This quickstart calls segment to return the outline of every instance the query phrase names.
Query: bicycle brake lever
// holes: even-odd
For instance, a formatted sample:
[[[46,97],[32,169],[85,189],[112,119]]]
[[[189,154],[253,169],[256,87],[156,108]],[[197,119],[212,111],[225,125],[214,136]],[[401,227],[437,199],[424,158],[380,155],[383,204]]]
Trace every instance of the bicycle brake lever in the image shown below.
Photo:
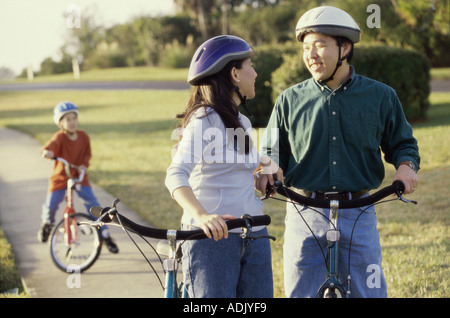
[[[418,202],[414,200],[410,200],[403,197],[404,196],[399,196],[399,200],[400,200],[405,203],[409,203],[418,204]]]
[[[255,240],[261,238],[266,238],[271,239],[275,241],[276,239],[275,237],[268,235],[254,236],[252,230],[252,223],[251,218],[249,215],[245,215],[242,217],[245,223],[245,227],[241,228],[243,229],[243,233],[240,234],[240,237],[244,239]]]
[[[397,195],[399,200],[405,203],[409,203],[418,204],[418,202],[414,200],[410,200],[405,198],[402,196],[402,192],[401,191],[397,191],[396,194]]]
[[[85,221],[77,222],[77,226],[84,225],[88,225],[92,227],[96,227],[99,228],[105,225],[105,223],[100,221],[100,223],[97,219],[96,221]]]

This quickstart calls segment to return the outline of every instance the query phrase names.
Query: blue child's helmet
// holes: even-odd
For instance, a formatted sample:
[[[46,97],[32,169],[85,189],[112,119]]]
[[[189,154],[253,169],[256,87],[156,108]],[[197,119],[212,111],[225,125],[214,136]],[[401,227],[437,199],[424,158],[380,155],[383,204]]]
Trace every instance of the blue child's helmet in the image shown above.
[[[73,112],[77,114],[78,116],[78,110],[77,106],[72,103],[65,101],[67,102],[61,102],[54,107],[53,114],[53,119],[56,125],[58,125],[62,117],[68,113]]]
[[[206,77],[217,73],[224,68],[227,63],[231,61],[244,59],[250,57],[254,52],[253,48],[244,40],[236,36],[226,35],[222,35],[210,39],[205,42],[198,48],[193,57],[190,66],[187,82],[192,85],[197,85],[200,80]]]

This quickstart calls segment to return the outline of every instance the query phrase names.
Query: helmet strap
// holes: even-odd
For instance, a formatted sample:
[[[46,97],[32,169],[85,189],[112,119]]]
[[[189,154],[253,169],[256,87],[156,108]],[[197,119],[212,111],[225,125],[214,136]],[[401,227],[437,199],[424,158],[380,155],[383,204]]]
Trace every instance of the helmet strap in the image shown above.
[[[249,117],[253,117],[253,115],[248,109],[246,106],[246,100],[247,100],[246,96],[242,96],[242,94],[241,94],[238,86],[234,85],[233,90],[234,88],[234,90],[238,96],[241,102],[241,104]]]
[[[320,80],[319,82],[321,83],[325,83],[325,84],[330,81],[333,80],[334,76],[336,73],[338,69],[342,64],[345,59],[349,56],[350,52],[348,52],[345,56],[341,57],[341,51],[342,41],[340,37],[337,38],[338,50],[338,59],[337,64],[331,76],[324,80]]]

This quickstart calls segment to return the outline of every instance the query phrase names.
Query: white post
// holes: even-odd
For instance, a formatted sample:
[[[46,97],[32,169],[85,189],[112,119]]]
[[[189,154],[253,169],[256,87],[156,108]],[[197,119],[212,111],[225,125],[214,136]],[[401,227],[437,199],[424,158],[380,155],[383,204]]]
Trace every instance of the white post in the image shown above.
[[[74,77],[76,80],[80,79],[80,70],[78,62],[79,61],[75,58],[73,58],[72,61],[72,65]]]
[[[33,81],[34,79],[34,75],[33,71],[32,66],[29,66],[27,69],[27,75],[28,81]]]

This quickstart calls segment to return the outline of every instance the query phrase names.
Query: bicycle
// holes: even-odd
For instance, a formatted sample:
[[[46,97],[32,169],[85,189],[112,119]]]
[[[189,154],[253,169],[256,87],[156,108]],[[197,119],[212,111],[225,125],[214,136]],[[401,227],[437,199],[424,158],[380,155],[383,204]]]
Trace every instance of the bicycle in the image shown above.
[[[60,157],[56,157],[52,159],[64,163],[66,173],[69,178],[67,183],[66,198],[66,205],[63,212],[63,219],[56,225],[51,234],[50,245],[50,254],[55,265],[61,270],[65,272],[71,272],[74,270],[81,273],[91,267],[100,255],[103,240],[99,229],[93,228],[87,225],[79,224],[89,220],[90,222],[93,218],[89,215],[85,213],[75,212],[73,200],[73,190],[78,187],[83,180],[85,175],[85,170],[82,169],[78,178],[72,177],[70,169],[72,168],[79,169],[79,167],[70,163],[66,160]]]
[[[183,282],[178,283],[177,275],[182,256],[181,247],[182,241],[191,240],[206,239],[207,237],[202,229],[188,230],[177,230],[154,228],[141,225],[134,222],[119,213],[117,209],[118,199],[113,202],[112,207],[100,208],[102,207],[96,207],[91,208],[90,212],[97,220],[83,223],[97,228],[107,224],[118,225],[125,231],[155,273],[164,292],[164,298],[189,298]],[[252,227],[257,226],[265,226],[269,225],[271,220],[269,215],[254,216],[244,215],[240,218],[226,221],[229,230],[238,228],[242,228],[241,238],[254,240],[255,239],[265,238],[276,239],[271,236],[254,236],[252,232]],[[154,267],[135,241],[132,237],[129,232],[136,234],[142,238],[153,250],[156,254],[163,268],[165,275],[165,281],[163,283]],[[145,237],[159,239],[156,250],[153,246]],[[162,261],[161,255],[166,258]]]
[[[327,254],[326,258],[322,248],[319,242],[311,228],[298,210],[297,211],[311,232],[323,255],[326,268],[326,276],[325,280],[319,288],[316,295],[317,298],[336,298],[349,297],[351,293],[350,259],[353,231],[360,216],[371,206],[383,202],[391,201],[393,200],[380,201],[393,194],[397,195],[396,199],[406,203],[412,203],[417,204],[417,201],[404,199],[402,195],[405,188],[401,181],[394,181],[393,184],[383,188],[368,196],[352,200],[343,200],[321,199],[313,198],[302,195],[283,185],[280,181],[275,180],[273,188],[268,188],[263,199],[270,198],[274,190],[279,194],[287,198],[296,207],[295,203],[312,208],[330,209],[330,219],[320,212],[315,210],[330,222],[330,229],[326,232],[327,248]],[[338,211],[341,209],[364,208],[356,219],[351,233],[349,246],[347,287],[339,276],[338,267],[338,254],[339,248],[340,232],[337,228]]]

